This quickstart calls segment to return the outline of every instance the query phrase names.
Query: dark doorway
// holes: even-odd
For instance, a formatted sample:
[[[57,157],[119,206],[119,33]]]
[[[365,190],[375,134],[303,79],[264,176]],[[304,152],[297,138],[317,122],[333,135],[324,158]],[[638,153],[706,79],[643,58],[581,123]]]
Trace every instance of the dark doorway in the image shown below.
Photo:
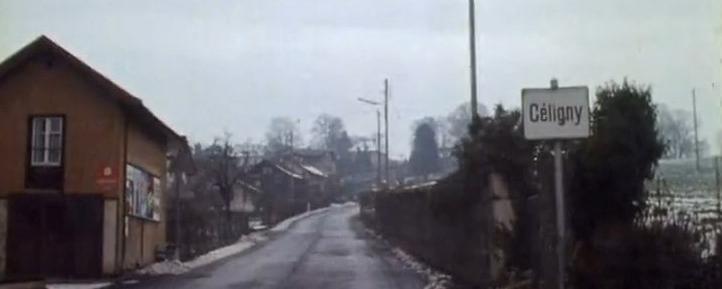
[[[11,195],[8,201],[7,274],[9,279],[58,278],[87,278],[100,277],[102,270],[102,237],[103,215],[103,198],[97,195],[26,194]]]

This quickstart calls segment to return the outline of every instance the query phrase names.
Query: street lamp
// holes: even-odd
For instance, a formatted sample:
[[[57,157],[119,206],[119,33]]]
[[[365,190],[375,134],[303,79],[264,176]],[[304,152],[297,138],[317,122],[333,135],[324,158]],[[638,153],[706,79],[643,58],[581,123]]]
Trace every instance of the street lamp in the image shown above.
[[[379,108],[376,109],[377,121],[377,135],[376,140],[377,144],[377,188],[381,188],[381,161],[382,157],[381,152],[381,122],[380,118],[381,116]],[[358,98],[359,101],[370,105],[376,106],[380,106],[382,104],[375,101],[362,98]]]
[[[384,111],[384,117],[385,127],[384,125],[385,132],[384,136],[386,156],[385,157],[385,177],[386,183],[390,188],[389,151],[389,124],[388,113],[389,89],[389,80],[387,77],[384,81],[384,91],[383,89],[384,97],[383,105]],[[358,100],[371,105],[380,106],[381,102],[360,98]]]

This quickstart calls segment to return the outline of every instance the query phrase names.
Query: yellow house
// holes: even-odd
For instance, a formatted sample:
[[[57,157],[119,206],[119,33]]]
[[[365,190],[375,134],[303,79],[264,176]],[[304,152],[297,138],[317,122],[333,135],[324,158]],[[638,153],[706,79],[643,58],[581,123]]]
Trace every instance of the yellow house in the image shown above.
[[[142,102],[47,38],[41,36],[0,64],[0,279],[35,278],[39,277],[84,278],[115,274],[153,262],[157,251],[166,247],[166,184],[168,157],[188,151],[186,141],[149,111]]]

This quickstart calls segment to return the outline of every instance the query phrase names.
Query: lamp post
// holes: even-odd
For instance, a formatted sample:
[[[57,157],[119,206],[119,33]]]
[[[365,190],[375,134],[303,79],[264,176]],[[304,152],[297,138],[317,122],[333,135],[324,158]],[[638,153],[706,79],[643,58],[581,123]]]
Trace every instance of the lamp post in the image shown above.
[[[377,188],[380,188],[382,183],[381,178],[382,171],[381,166],[382,155],[381,154],[381,119],[380,121],[381,115],[380,111],[377,107],[376,113],[377,119],[377,135],[376,139],[377,155]],[[358,98],[359,101],[370,105],[376,106],[380,106],[382,104],[375,101],[362,98]]]

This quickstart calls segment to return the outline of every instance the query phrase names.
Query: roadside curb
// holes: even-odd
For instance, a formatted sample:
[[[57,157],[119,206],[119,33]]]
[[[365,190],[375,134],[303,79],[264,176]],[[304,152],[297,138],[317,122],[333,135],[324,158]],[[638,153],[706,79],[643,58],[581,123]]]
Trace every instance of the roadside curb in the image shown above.
[[[424,289],[446,289],[455,288],[453,277],[434,269],[400,247],[396,245],[390,240],[375,231],[362,221],[361,221],[365,233],[371,237],[376,239],[388,245],[394,258],[400,261],[404,266],[413,270],[418,274],[422,276],[427,280]]]

